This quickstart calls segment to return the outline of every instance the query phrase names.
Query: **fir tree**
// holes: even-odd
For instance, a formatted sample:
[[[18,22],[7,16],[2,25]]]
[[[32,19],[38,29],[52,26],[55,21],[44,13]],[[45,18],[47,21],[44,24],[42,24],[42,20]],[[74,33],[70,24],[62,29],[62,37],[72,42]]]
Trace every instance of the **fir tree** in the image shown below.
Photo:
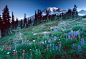
[[[68,9],[67,14],[68,19],[72,18],[72,10],[70,9]]]
[[[3,11],[2,15],[3,19],[3,31],[6,33],[3,35],[7,34],[11,34],[9,32],[11,24],[9,23],[11,22],[10,18],[11,18],[9,14],[9,10],[7,4]]]
[[[77,7],[78,6],[74,5],[73,12],[73,18],[77,17],[78,15],[77,11]]]
[[[31,22],[31,17],[29,23],[30,21],[30,26],[32,22],[32,20]]]
[[[49,13],[46,9],[46,18],[48,22],[49,20]],[[51,20],[52,20],[52,19],[51,18]]]
[[[20,26],[22,30],[22,21],[21,19],[21,23]]]
[[[27,23],[26,14],[24,14],[24,15],[24,26],[25,28]]]
[[[13,12],[12,13],[12,29],[15,29],[15,24]]]
[[[18,18],[16,18],[15,27],[16,29],[18,26]]]
[[[34,25],[37,25],[37,18],[36,9],[35,11],[35,16]]]

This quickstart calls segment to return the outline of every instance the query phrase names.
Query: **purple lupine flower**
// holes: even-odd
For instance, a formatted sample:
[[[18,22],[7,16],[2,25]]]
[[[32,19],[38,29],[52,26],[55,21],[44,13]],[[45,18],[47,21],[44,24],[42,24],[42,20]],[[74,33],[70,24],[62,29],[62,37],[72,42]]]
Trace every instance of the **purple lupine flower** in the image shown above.
[[[60,52],[60,49],[59,50]]]
[[[31,55],[32,57],[32,52]]]
[[[77,38],[74,39],[77,40]]]
[[[71,39],[70,35],[68,35],[68,39]]]
[[[23,44],[25,44],[25,42],[20,43]]]
[[[15,45],[15,50],[18,48],[16,47],[20,45],[18,44]]]
[[[53,46],[53,50],[56,50],[54,48]]]
[[[71,30],[71,37],[73,34],[73,30]]]
[[[58,37],[54,36],[55,39]]]
[[[38,53],[38,49],[36,49],[37,54]]]
[[[47,49],[49,46],[50,45],[47,45]]]
[[[45,39],[45,44],[47,42]]]
[[[53,46],[54,48],[54,43]]]
[[[61,44],[59,44],[59,48],[61,48]]]
[[[67,41],[68,41],[67,37],[66,40]]]
[[[84,29],[84,25],[83,28],[81,29]]]
[[[47,41],[51,43],[51,39],[50,39]]]
[[[57,40],[55,39],[54,37],[53,41]]]
[[[74,47],[75,46],[74,42],[72,46]]]
[[[82,35],[82,39],[84,36],[85,35]]]
[[[39,44],[42,44],[42,41],[40,41]]]
[[[15,51],[16,49],[16,44],[15,46]]]
[[[40,49],[39,52],[40,54]]]
[[[55,35],[54,37],[54,41],[55,41],[57,37]]]
[[[70,35],[70,32],[67,34]]]
[[[79,32],[79,31],[80,30],[76,31],[76,36],[81,34]]]
[[[84,42],[84,38],[81,39],[81,44],[82,46],[85,45]]]
[[[53,44],[50,44],[50,48],[52,45]]]
[[[78,45],[78,51],[82,51],[81,47],[82,46]]]
[[[58,46],[56,46],[56,51],[58,48]]]
[[[74,35],[72,36],[76,36],[76,32],[74,30]]]

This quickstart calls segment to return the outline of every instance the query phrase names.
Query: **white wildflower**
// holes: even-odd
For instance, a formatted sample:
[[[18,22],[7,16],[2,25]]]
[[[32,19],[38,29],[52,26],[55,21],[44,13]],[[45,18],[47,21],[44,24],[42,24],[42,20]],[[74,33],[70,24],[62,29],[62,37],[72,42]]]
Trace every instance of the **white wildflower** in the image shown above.
[[[35,42],[35,40],[32,41]]]
[[[14,49],[13,51],[15,51]]]
[[[10,52],[7,52],[8,55]]]

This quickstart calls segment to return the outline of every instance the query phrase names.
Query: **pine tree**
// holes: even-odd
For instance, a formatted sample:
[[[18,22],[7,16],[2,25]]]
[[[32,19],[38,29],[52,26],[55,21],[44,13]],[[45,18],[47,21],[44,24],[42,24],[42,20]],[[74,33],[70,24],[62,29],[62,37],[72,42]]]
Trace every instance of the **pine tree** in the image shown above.
[[[49,12],[46,10],[46,16],[48,22],[48,20]]]
[[[15,24],[13,12],[12,13],[12,29],[15,29]]]
[[[30,23],[29,18],[28,17],[28,27]]]
[[[37,18],[36,9],[35,11],[35,16],[34,25],[37,25]]]
[[[67,17],[68,19],[72,18],[72,10],[70,9],[68,9],[67,13]]]
[[[16,29],[18,26],[18,18],[16,18],[15,27]]]
[[[0,17],[0,30],[2,27],[2,23],[3,23],[1,18],[1,14]]]
[[[1,18],[1,14],[0,16],[0,39],[2,35],[1,33],[2,29],[2,23],[3,23]]]
[[[30,21],[30,26],[32,22],[32,20],[31,22],[31,17],[29,23]]]
[[[38,25],[40,22],[40,10],[38,8],[38,12],[37,21]]]
[[[22,21],[21,19],[21,23],[20,26],[22,30]]]
[[[40,9],[40,23],[42,23],[42,11]]]
[[[9,14],[9,10],[7,4],[3,11],[2,16],[5,23],[8,22],[9,23],[10,22],[10,18],[11,18]]]
[[[26,14],[24,14],[24,15],[24,26],[25,28],[27,23]]]
[[[11,18],[9,14],[9,10],[7,4],[3,11],[2,15],[3,19],[3,27],[4,25],[3,29],[5,32],[5,34],[11,34],[9,32],[11,24],[10,23],[11,20],[9,19]]]
[[[78,6],[74,5],[73,12],[73,18],[77,17],[78,13],[77,12],[77,7]]]

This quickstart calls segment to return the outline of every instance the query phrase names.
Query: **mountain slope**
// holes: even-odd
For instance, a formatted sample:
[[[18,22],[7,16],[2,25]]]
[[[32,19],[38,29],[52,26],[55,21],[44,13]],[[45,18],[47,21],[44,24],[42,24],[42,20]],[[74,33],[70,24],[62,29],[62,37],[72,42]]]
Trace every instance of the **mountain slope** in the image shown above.
[[[78,12],[79,17],[80,16],[82,16],[86,15],[86,10],[82,10]]]
[[[46,14],[46,9],[50,16],[51,15],[55,14],[59,15],[63,12],[64,13],[68,12],[65,10],[60,9],[60,8],[52,7],[50,7],[46,8],[44,11],[43,9],[42,16],[45,16]]]

